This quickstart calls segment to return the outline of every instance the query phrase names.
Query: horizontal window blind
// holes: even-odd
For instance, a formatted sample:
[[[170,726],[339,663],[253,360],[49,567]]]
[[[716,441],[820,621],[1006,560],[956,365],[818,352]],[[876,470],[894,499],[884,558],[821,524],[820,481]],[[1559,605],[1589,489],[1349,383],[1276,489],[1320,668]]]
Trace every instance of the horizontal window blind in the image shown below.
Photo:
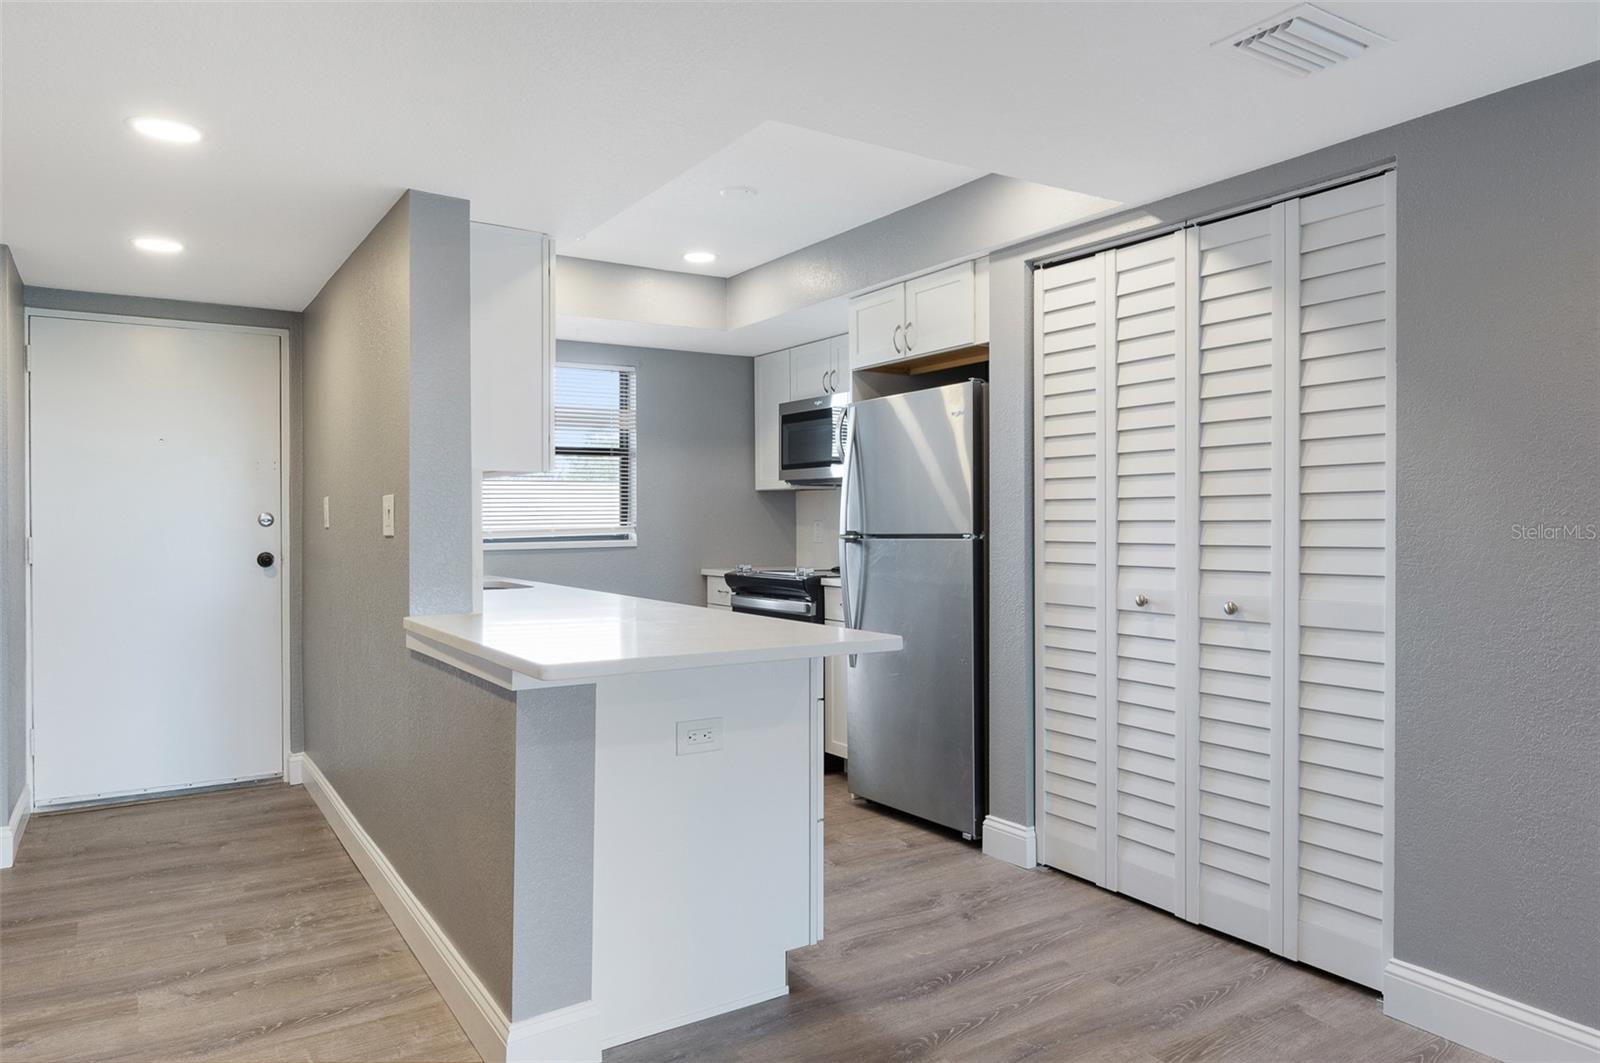
[[[551,472],[539,474],[485,473],[483,485],[483,532],[486,542],[538,542],[627,540],[633,537],[636,521],[636,372],[630,367],[564,364],[554,367],[554,465]]]

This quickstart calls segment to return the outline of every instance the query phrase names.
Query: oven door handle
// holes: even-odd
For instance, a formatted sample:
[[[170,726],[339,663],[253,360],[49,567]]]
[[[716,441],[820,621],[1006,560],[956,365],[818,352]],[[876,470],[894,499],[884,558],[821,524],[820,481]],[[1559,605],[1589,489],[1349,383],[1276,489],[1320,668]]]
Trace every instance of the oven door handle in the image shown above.
[[[816,606],[814,602],[793,599],[736,593],[731,596],[730,607],[735,610],[757,613],[804,617],[810,618],[816,616]]]

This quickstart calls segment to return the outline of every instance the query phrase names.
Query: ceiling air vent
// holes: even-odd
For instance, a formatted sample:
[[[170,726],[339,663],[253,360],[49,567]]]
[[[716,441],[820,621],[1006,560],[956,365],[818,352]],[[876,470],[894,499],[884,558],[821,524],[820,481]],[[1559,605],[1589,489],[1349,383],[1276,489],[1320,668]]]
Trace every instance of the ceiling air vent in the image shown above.
[[[1216,47],[1227,47],[1239,54],[1250,56],[1285,74],[1301,77],[1316,73],[1357,57],[1390,41],[1381,36],[1309,4],[1302,4],[1216,42]]]

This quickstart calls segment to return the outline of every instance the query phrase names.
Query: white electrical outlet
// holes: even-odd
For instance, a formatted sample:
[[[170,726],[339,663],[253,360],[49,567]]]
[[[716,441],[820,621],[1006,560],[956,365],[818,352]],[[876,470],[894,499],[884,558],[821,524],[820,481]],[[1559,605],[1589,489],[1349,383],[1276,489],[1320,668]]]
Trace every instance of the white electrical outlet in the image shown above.
[[[387,537],[395,537],[395,495],[387,494],[382,497],[382,536]]]
[[[822,543],[824,538],[823,525],[821,521],[812,521],[811,540],[813,544],[818,544]]]
[[[324,529],[331,528],[330,511],[330,501],[329,496],[323,496],[322,501],[322,516]]]
[[[722,749],[722,718],[709,718],[700,720],[681,721],[677,722],[677,756],[709,752]]]

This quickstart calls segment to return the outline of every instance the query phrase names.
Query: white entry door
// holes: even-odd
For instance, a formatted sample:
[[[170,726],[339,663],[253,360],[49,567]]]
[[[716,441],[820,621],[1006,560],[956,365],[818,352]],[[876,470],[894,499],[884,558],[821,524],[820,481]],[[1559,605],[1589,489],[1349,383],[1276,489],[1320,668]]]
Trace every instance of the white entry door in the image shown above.
[[[282,533],[280,450],[280,335],[212,327],[35,314],[29,317],[34,773],[35,804],[47,805],[174,790],[279,775],[283,756]]]

